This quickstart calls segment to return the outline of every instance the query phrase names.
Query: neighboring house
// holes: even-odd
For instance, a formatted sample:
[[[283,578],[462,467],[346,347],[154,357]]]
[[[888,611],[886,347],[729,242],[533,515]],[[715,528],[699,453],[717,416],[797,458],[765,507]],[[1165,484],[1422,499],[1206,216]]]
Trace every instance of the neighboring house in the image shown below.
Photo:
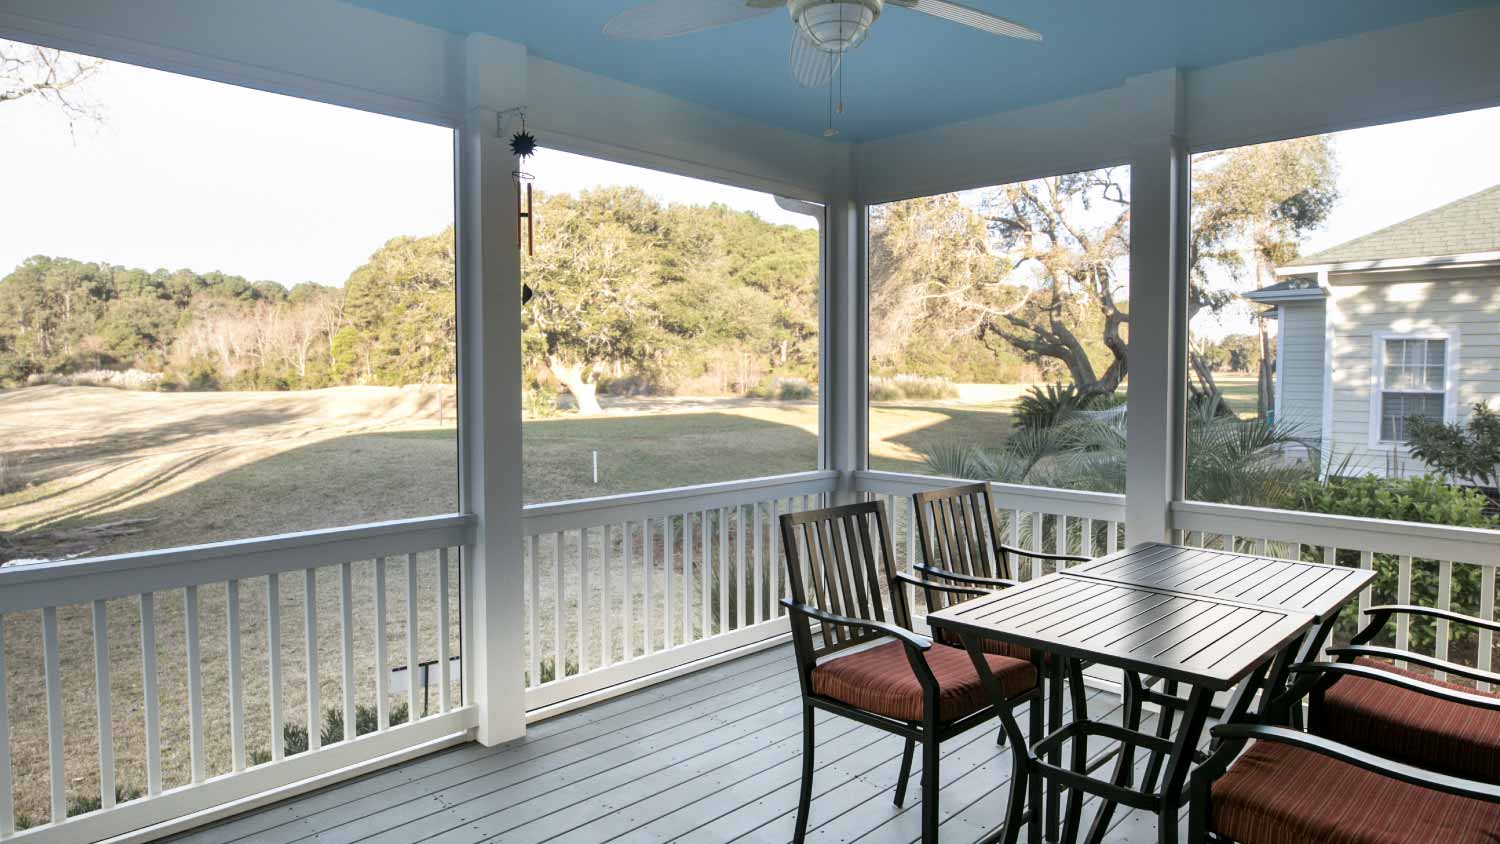
[[[1410,475],[1427,469],[1408,454],[1404,420],[1414,416],[1464,422],[1473,403],[1500,399],[1500,185],[1310,256],[1276,271],[1284,281],[1244,295],[1250,301],[1270,308],[1279,325],[1274,401],[1278,418],[1298,425],[1310,438],[1319,440],[1335,466],[1347,458],[1355,471]]]

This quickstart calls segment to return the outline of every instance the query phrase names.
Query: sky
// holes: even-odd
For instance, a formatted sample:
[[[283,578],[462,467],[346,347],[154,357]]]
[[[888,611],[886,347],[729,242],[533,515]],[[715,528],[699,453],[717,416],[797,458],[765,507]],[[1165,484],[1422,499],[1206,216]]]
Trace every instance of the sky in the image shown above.
[[[305,280],[338,285],[389,237],[435,233],[453,221],[453,133],[444,128],[110,62],[89,87],[90,96],[104,107],[104,121],[70,128],[57,111],[31,99],[0,106],[0,277],[32,254],[63,256],[133,267],[214,270],[291,285]],[[1493,151],[1500,134],[1500,108],[1337,133],[1341,200],[1325,227],[1309,236],[1303,252],[1321,250],[1500,182],[1500,158]],[[543,149],[528,165],[540,190],[574,192],[598,184],[634,183],[666,202],[721,203],[781,223],[809,226],[810,218],[779,209],[768,194]],[[1220,320],[1200,316],[1194,331],[1211,336],[1249,328],[1247,309],[1232,309]]]
[[[111,62],[89,85],[88,95],[103,107],[103,123],[69,126],[57,109],[31,98],[0,106],[0,278],[31,255],[61,256],[131,267],[212,270],[290,285],[306,280],[338,286],[391,236],[435,234],[454,221],[453,133],[450,129]],[[770,195],[544,149],[528,164],[539,190],[574,191],[596,184],[631,183],[668,202],[720,203],[779,222],[809,227],[812,218],[781,210]]]

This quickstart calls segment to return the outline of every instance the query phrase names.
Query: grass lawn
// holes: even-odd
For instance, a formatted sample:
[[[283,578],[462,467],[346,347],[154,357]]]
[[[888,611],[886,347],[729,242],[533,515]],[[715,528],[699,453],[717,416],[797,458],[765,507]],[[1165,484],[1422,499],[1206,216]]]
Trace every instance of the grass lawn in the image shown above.
[[[118,553],[453,511],[457,506],[456,443],[452,412],[441,395],[416,389],[352,388],[294,393],[155,393],[79,387],[41,387],[0,393],[1,458],[12,481],[0,497],[0,535],[24,556]],[[813,403],[723,402],[681,412],[535,420],[524,425],[524,483],[528,501],[562,500],[809,470],[817,467],[817,406]],[[3,620],[18,808],[35,821],[47,820],[47,737],[39,612],[8,614]],[[1007,406],[894,403],[874,406],[871,418],[872,464],[879,469],[923,472],[919,448],[946,439],[996,441],[1008,428]],[[98,743],[94,723],[93,634],[87,606],[59,608],[69,799],[97,797]],[[135,598],[108,601],[114,740],[118,780],[129,789],[145,785],[139,611]],[[189,767],[183,595],[179,592],[156,597],[164,771],[167,787],[185,783]],[[199,588],[208,773],[228,771],[227,592],[222,582]],[[242,582],[240,599],[249,748],[269,747],[265,579]],[[302,577],[283,577],[281,608],[286,719],[306,721]],[[318,574],[320,693],[325,704],[341,700],[336,568]],[[355,564],[356,675],[360,702],[373,700],[373,562]],[[398,559],[388,569],[388,642],[393,665],[405,661],[405,562]],[[435,554],[419,560],[420,618],[434,615]],[[432,624],[419,624],[421,659],[437,654]],[[544,584],[541,617],[551,617],[551,586]],[[599,483],[592,477],[595,450],[599,452]],[[576,641],[571,620],[564,641]]]

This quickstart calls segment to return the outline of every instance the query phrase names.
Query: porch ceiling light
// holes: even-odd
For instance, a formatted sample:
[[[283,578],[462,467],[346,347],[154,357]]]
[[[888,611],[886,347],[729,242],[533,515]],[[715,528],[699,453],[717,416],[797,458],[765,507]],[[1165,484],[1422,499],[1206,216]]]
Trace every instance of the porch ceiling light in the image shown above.
[[[835,54],[842,54],[860,45],[867,35],[870,27],[882,11],[884,0],[790,0],[788,6],[793,21],[818,49]]]

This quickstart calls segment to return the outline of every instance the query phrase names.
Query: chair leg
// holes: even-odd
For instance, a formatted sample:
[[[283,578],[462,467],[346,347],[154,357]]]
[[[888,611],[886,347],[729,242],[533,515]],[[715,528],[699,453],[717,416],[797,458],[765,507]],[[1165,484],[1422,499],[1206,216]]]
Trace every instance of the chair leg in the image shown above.
[[[814,709],[804,705],[803,722],[802,774],[794,837],[794,843],[799,844],[805,840],[810,804],[814,767]]]
[[[899,808],[903,805],[914,754],[916,741],[912,738],[907,738],[905,744],[903,755],[894,801],[894,805]]]
[[[939,773],[939,743],[935,729],[927,730],[923,740],[922,813],[922,844],[938,844],[940,774]]]

